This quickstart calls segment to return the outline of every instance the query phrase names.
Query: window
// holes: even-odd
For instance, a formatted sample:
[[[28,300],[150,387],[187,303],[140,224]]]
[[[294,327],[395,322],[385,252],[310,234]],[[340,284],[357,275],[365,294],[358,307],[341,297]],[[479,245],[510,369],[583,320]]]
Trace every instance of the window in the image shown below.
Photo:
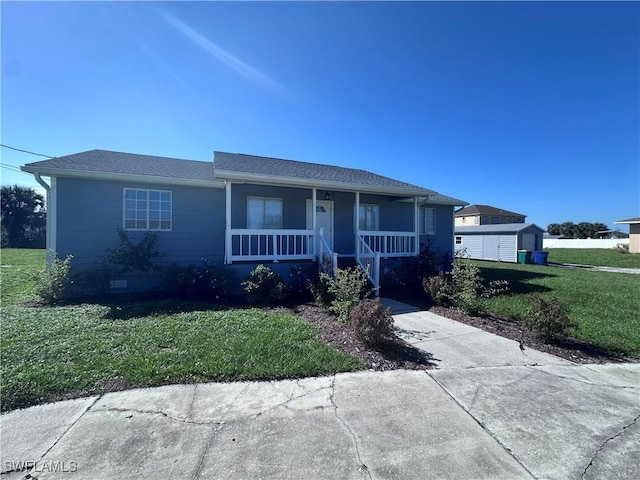
[[[425,235],[436,235],[436,208],[424,208],[424,207],[420,209],[420,234]]]
[[[359,209],[359,230],[372,231],[379,231],[379,213],[380,209],[379,205],[369,204],[360,204]]]
[[[463,243],[463,237],[461,236],[455,236],[455,245],[462,245]]]
[[[172,192],[168,191],[137,189],[132,189],[124,188],[124,228],[127,230],[172,230]]]
[[[249,197],[247,200],[247,228],[252,229],[283,229],[283,203],[282,199],[272,198],[263,198]]]

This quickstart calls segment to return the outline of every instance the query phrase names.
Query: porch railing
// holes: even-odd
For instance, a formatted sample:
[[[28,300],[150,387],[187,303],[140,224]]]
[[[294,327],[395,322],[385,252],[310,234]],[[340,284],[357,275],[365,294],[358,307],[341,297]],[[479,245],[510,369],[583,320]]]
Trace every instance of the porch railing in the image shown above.
[[[376,231],[359,231],[358,234],[366,245],[374,252],[378,252],[384,257],[391,257],[414,256],[418,253],[416,237],[416,233],[410,232]]]
[[[365,271],[370,281],[373,285],[375,290],[375,295],[379,297],[380,277],[380,262],[381,254],[378,252],[374,252],[364,239],[363,235],[357,233],[356,238],[356,261]]]
[[[336,274],[338,266],[338,253],[333,252],[329,244],[324,236],[324,228],[320,228],[319,233],[319,255],[318,253],[320,269],[332,276]]]
[[[227,233],[229,237],[227,241],[230,243],[229,261],[252,261],[271,260],[275,262],[279,260],[305,260],[314,258],[314,233],[310,230],[284,230],[234,229]]]

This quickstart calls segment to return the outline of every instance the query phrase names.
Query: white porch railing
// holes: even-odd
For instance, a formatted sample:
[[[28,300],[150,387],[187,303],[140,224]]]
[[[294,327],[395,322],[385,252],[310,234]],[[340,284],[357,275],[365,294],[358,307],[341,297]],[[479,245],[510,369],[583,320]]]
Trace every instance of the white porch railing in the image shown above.
[[[358,235],[367,246],[374,252],[378,252],[384,257],[416,256],[418,252],[416,236],[414,232],[373,231],[372,231],[358,231]]]
[[[356,261],[365,271],[375,290],[375,295],[379,297],[380,277],[380,262],[381,254],[378,252],[374,252],[366,242],[361,234],[356,234]]]
[[[310,230],[287,230],[233,229],[227,233],[230,249],[228,261],[256,261],[271,260],[275,262],[279,260],[306,260],[314,258],[314,233]]]
[[[336,274],[338,266],[338,253],[333,252],[329,244],[324,236],[324,228],[320,228],[319,237],[319,254],[318,254],[320,266],[321,271],[324,271],[333,277]]]

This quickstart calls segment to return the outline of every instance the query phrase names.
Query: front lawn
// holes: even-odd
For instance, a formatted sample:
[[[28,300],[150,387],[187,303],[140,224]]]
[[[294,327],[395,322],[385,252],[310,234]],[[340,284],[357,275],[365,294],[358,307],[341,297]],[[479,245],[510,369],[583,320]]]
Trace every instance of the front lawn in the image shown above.
[[[516,319],[521,319],[528,305],[528,294],[538,292],[544,297],[555,296],[564,304],[570,308],[570,318],[579,325],[575,336],[610,353],[627,355],[636,357],[640,356],[640,281],[640,275],[560,268],[549,266],[527,265],[474,261],[485,280],[506,279],[510,284],[511,293],[486,300],[487,308],[492,312]]]
[[[363,368],[362,361],[327,346],[316,338],[317,328],[292,313],[245,308],[222,309],[210,304],[172,301],[114,303],[115,297],[107,302],[53,307],[31,307],[20,305],[22,301],[34,299],[31,275],[44,267],[44,252],[3,250],[2,255],[2,305],[0,357],[0,390],[2,411],[23,407],[45,402],[129,388],[178,383],[292,378],[323,375]]]
[[[580,249],[554,248],[549,250],[548,262],[563,263],[584,265],[603,266],[629,268],[640,268],[640,254],[632,254],[614,249]]]

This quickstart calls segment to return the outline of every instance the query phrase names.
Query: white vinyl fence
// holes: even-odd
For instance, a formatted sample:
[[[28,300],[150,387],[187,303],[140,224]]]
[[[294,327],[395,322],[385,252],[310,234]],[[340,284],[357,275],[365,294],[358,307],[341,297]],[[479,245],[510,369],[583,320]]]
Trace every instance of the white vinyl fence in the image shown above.
[[[600,248],[603,249],[611,249],[615,248],[620,244],[629,246],[629,239],[551,239],[543,238],[543,248],[566,248],[587,249],[591,248],[596,249]]]

